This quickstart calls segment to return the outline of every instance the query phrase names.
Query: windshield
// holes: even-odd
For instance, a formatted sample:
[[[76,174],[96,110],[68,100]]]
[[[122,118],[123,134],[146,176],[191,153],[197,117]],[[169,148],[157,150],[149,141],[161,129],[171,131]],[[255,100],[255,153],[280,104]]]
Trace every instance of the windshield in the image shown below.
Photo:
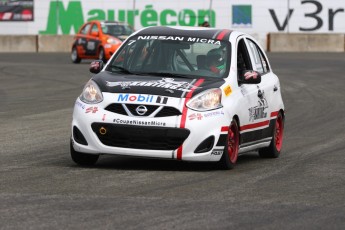
[[[107,23],[109,24],[101,24],[102,30],[104,34],[113,35],[111,36],[116,36],[127,35],[127,36],[133,33],[134,32],[132,28],[131,27],[127,25],[115,24],[111,24]]]
[[[230,43],[226,41],[222,41],[210,39],[191,37],[167,36],[135,36],[127,41],[121,48],[121,49],[111,61],[107,68],[108,71],[125,73],[130,74],[147,74],[156,75],[166,74],[182,76],[196,76],[226,78],[228,74],[230,63]]]

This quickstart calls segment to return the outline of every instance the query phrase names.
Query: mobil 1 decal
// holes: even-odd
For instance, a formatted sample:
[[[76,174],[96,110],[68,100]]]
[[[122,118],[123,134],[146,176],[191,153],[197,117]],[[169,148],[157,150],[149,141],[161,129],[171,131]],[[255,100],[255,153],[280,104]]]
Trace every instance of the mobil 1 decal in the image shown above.
[[[266,109],[268,108],[268,104],[265,95],[265,93],[262,89],[261,91],[258,87],[258,95],[259,99],[257,105],[248,109],[249,111],[249,121],[254,121],[260,119],[266,118],[267,117],[267,113]]]
[[[136,94],[119,94],[117,95],[116,96],[116,101],[118,102],[122,102],[129,103],[127,102],[140,103],[145,103],[147,104],[152,103],[163,104],[167,104],[168,100],[168,97],[154,95]]]

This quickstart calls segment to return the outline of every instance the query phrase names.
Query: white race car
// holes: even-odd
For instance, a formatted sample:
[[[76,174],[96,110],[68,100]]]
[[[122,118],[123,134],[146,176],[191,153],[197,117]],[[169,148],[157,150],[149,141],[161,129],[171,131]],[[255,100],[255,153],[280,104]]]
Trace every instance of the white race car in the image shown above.
[[[273,72],[264,51],[250,35],[235,31],[195,27],[149,27],[136,32],[126,40],[104,67],[102,61],[98,60],[91,63],[90,71],[95,74],[85,86],[81,95],[77,98],[74,109],[72,125],[71,156],[74,162],[81,165],[94,165],[101,154],[107,154],[172,159],[190,161],[209,161],[218,162],[221,168],[230,169],[234,167],[239,154],[257,149],[261,157],[278,157],[282,148],[285,115],[279,79]]]

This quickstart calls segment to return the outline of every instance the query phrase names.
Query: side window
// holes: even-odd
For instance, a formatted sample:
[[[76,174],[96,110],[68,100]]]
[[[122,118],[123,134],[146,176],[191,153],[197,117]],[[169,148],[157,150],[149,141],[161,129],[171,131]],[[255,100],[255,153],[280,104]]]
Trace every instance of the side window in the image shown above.
[[[86,24],[82,29],[80,32],[80,34],[82,34],[87,35],[87,34],[89,30],[91,25],[90,24]]]
[[[99,31],[98,28],[97,24],[93,24],[91,29],[91,33],[94,32],[98,32]]]
[[[269,70],[268,64],[266,59],[264,57],[261,50],[260,49],[252,40],[248,39],[247,40],[249,45],[249,49],[252,55],[254,60],[253,60],[257,70],[259,73],[264,74],[268,72]]]
[[[266,73],[270,71],[269,66],[267,60],[263,54],[263,52],[258,48],[259,53],[263,66],[264,73]]]
[[[152,57],[151,59],[149,54],[148,56],[148,51],[150,50],[152,43],[152,41],[141,41],[131,40],[127,45],[127,46],[122,49],[121,52],[115,60],[114,59],[113,65],[127,69],[131,69],[133,71],[138,71],[143,69],[147,65],[153,65],[156,63],[152,63]]]
[[[237,55],[237,63],[238,77],[242,76],[243,72],[246,70],[251,70],[253,69],[251,63],[249,55],[244,39],[242,39],[238,42]]]

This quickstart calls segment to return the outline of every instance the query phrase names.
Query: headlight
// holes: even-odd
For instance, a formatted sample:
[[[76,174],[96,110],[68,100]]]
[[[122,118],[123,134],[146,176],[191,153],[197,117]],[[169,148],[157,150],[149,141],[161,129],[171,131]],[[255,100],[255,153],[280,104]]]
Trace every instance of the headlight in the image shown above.
[[[220,89],[212,89],[205,91],[195,96],[186,104],[189,109],[200,111],[205,111],[217,109],[222,107],[221,100],[222,93]]]
[[[107,43],[112,44],[118,44],[122,42],[118,39],[114,38],[108,38],[107,41]]]
[[[103,96],[102,93],[97,85],[94,81],[90,80],[85,86],[81,95],[80,96],[80,100],[86,103],[91,104],[95,104],[100,102],[103,100]]]

